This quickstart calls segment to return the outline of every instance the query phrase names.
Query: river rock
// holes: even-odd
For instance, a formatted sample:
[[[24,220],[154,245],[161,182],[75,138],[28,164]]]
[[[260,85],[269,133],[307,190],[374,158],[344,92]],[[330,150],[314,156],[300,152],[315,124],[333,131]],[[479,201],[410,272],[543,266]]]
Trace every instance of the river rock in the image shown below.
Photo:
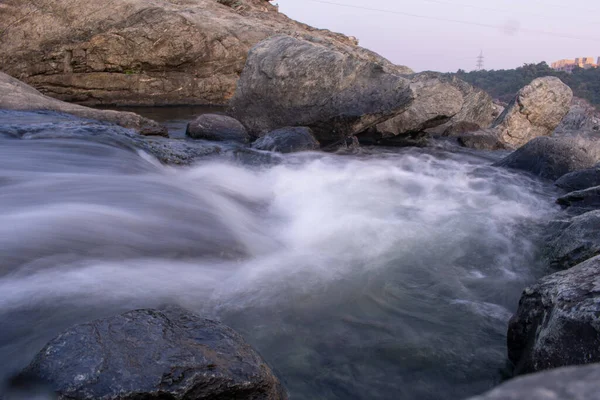
[[[23,376],[45,381],[52,385],[60,400],[92,400],[195,399],[257,399],[271,400],[287,398],[281,385],[270,369],[255,351],[236,332],[219,322],[201,318],[179,307],[172,307],[162,310],[145,309],[133,311],[120,315],[75,326],[62,333],[46,345],[23,372]]]
[[[593,132],[597,133],[600,129],[600,112],[586,100],[580,98],[574,97],[571,104],[569,111],[557,127],[554,132],[555,135],[573,134],[574,133],[579,134],[582,132]]]
[[[235,119],[225,115],[215,114],[204,114],[199,116],[187,125],[186,136],[196,139],[200,139],[216,141],[232,141],[242,143],[248,143],[250,138],[245,127],[240,122]]]
[[[600,361],[600,256],[596,256],[570,269],[552,274],[543,278],[535,284],[525,289],[521,297],[517,313],[510,320],[508,332],[508,356],[515,366],[516,375],[564,366],[594,363]]]
[[[572,90],[559,79],[555,77],[543,77],[534,80],[518,92],[515,98],[493,124],[493,128],[498,130],[501,141],[514,148],[522,146],[537,137],[550,135],[556,128],[569,111],[573,95]]]
[[[572,172],[564,175],[555,182],[555,185],[560,188],[569,191],[577,191],[600,185],[600,166],[596,165],[595,167],[587,169]]]
[[[505,150],[506,146],[499,138],[496,131],[489,129],[485,130],[481,130],[474,132],[458,135],[457,140],[460,145],[466,147],[481,150],[487,150],[491,151],[498,150]]]
[[[168,136],[167,128],[161,125],[156,122],[131,112],[123,112],[107,110],[99,110],[68,103],[45,96],[32,87],[1,72],[0,73],[0,109],[26,111],[38,111],[42,110],[59,112],[74,115],[78,117],[114,123],[124,127],[133,129],[144,135],[149,135]]]
[[[311,129],[306,127],[286,127],[268,133],[253,143],[252,148],[260,150],[276,151],[282,153],[289,153],[303,151],[319,150],[320,144],[314,136]]]
[[[262,136],[270,131],[288,126],[305,126],[311,128],[316,138],[321,142],[331,143],[344,140],[404,111],[411,105],[414,98],[407,79],[403,76],[401,70],[378,57],[365,57],[349,48],[331,45],[327,42],[295,38],[288,36],[276,36],[261,42],[251,50],[230,106],[230,114],[244,124],[253,135]]]
[[[260,41],[277,34],[287,34],[327,42],[333,47],[341,46],[368,57],[378,58],[370,52],[358,46],[356,39],[325,30],[319,30],[292,20],[278,12],[277,7],[264,0],[113,0],[108,4],[85,0],[37,0],[33,2],[18,0],[2,0],[0,10],[0,65],[3,71],[34,86],[45,94],[67,101],[91,105],[107,104],[114,105],[216,104],[225,106],[233,94],[249,50]],[[404,73],[413,72],[404,66]]]
[[[586,146],[585,142],[569,138],[537,137],[495,164],[497,166],[521,170],[534,174],[543,178],[555,180],[568,173],[574,171],[589,168],[595,165],[598,161],[595,152],[591,152]]]
[[[513,379],[484,394],[470,398],[469,400],[581,400],[600,400],[600,364],[594,364],[585,366],[565,367]]]
[[[580,214],[591,210],[600,209],[600,186],[596,186],[587,189],[571,192],[557,199],[557,204],[569,209],[572,213],[576,213]]]
[[[548,258],[550,266],[555,269],[567,269],[599,254],[600,254],[600,210],[594,210],[575,217],[563,222],[558,221],[555,223],[551,224],[550,235],[545,246],[545,251]]]

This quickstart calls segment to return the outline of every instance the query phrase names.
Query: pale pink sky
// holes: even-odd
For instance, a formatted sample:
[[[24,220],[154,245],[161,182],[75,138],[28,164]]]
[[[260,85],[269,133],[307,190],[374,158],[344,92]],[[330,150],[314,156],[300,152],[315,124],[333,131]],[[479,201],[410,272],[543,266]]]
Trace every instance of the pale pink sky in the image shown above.
[[[397,64],[403,64],[417,70],[455,71],[460,68],[470,70],[475,68],[476,58],[483,49],[486,69],[498,69],[518,67],[524,63],[551,62],[559,59],[583,56],[600,56],[600,0],[590,0],[388,0],[275,0],[279,5],[280,11],[292,18],[319,28],[325,28],[357,37],[361,45],[379,53]]]

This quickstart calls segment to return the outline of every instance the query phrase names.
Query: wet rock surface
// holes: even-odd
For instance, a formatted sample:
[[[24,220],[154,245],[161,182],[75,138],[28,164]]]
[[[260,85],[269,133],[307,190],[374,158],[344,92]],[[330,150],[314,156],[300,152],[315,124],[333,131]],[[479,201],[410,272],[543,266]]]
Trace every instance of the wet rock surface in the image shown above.
[[[572,367],[566,367],[513,379],[484,394],[470,398],[469,400],[521,400],[525,399],[532,400],[595,400],[600,399],[600,365],[595,364],[590,366]]]
[[[600,166],[596,165],[595,167],[587,169],[575,171],[564,175],[558,179],[555,183],[556,186],[567,191],[577,191],[600,185]]]
[[[219,322],[201,318],[179,307],[169,307],[160,310],[150,309],[138,310],[72,327],[48,343],[22,373],[22,377],[42,380],[49,383],[57,393],[59,399],[85,400],[216,399],[280,400],[288,398],[278,380],[261,358],[236,332]]]
[[[578,170],[589,168],[595,165],[598,161],[595,154],[588,149],[585,144],[573,139],[565,138],[538,137],[532,140],[505,158],[494,164],[497,166],[520,170],[528,172],[543,178],[555,180],[568,173]]]
[[[213,141],[231,141],[245,144],[249,142],[250,138],[244,126],[239,121],[225,115],[213,114],[204,114],[199,116],[189,123],[186,130],[186,136],[196,139],[201,139]]]
[[[600,257],[597,256],[565,271],[558,272],[543,278],[535,284],[525,289],[522,295],[517,313],[510,321],[508,332],[508,356],[515,366],[515,374],[521,374],[565,366],[600,362],[600,284]]]
[[[303,151],[319,150],[320,144],[315,138],[311,129],[304,127],[286,127],[268,133],[253,143],[252,148],[260,150],[276,151],[282,153],[289,153]]]

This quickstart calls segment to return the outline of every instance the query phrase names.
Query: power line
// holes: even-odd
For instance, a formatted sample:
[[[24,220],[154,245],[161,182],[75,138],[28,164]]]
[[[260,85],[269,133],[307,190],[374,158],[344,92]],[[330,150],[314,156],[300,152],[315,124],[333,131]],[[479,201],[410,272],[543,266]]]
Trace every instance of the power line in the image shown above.
[[[478,71],[480,71],[484,69],[484,58],[483,51],[481,51],[479,56],[477,57],[477,61],[476,66]]]
[[[338,3],[324,0],[307,0],[312,2],[337,6],[341,7],[358,9],[370,11],[382,12],[390,14],[401,15],[409,17],[431,20],[437,21],[454,23],[496,29],[502,29],[505,27],[498,25],[486,24],[477,22],[437,17],[428,16],[404,12],[400,11],[375,8]],[[575,40],[600,42],[598,38],[583,37],[547,31],[522,28],[515,28],[514,30],[528,33],[532,33]]]

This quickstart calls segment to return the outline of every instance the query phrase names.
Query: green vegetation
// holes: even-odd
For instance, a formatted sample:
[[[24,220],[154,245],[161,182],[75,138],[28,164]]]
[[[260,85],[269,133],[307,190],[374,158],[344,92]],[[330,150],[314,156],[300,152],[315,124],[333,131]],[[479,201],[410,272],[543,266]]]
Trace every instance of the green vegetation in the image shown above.
[[[563,72],[558,72],[553,70],[544,62],[537,64],[526,64],[519,68],[508,70],[487,70],[467,72],[460,70],[454,75],[465,81],[488,92],[493,97],[501,101],[510,102],[518,90],[529,83],[536,78],[546,76],[556,76],[572,88],[575,96],[585,99],[600,109],[600,68],[587,69],[577,68],[570,74]]]

